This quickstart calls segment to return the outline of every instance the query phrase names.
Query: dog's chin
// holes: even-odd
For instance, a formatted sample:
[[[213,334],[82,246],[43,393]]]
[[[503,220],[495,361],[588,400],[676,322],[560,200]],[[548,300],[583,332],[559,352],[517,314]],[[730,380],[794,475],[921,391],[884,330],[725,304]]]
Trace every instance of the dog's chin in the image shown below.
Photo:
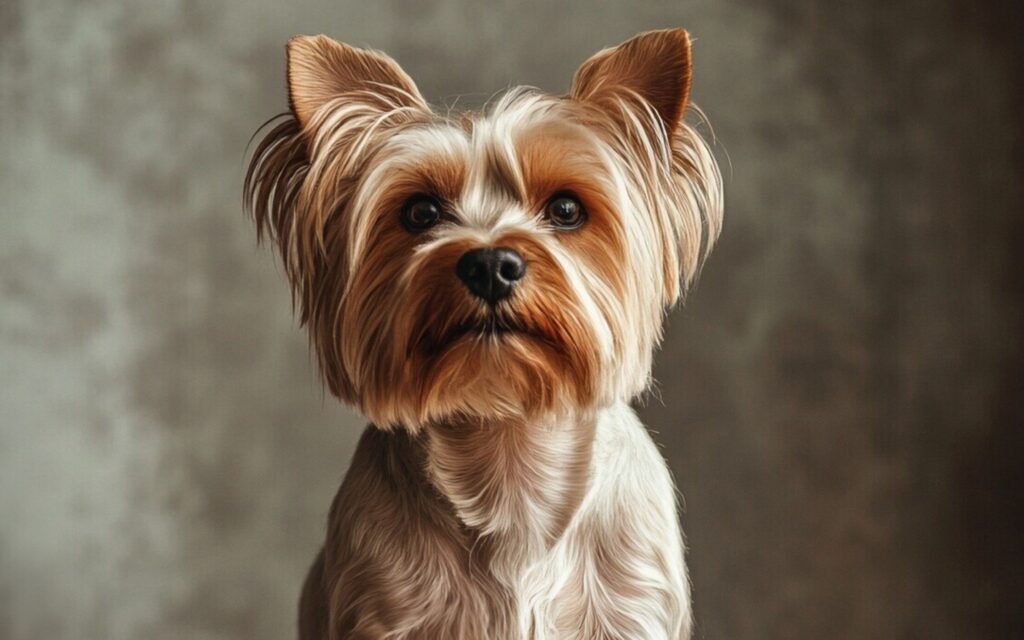
[[[385,360],[363,367],[377,375],[364,377],[357,399],[359,408],[376,424],[384,428],[401,426],[415,431],[433,424],[517,420],[533,422],[555,414],[567,414],[603,402],[605,385],[594,339],[574,317],[561,311],[516,313],[515,308],[464,309],[462,314],[446,313],[443,307],[427,307],[420,313],[405,316],[394,341],[396,348]]]
[[[525,324],[490,316],[459,323],[426,343],[421,343],[404,366],[404,382],[382,390],[375,407],[386,410],[374,415],[369,411],[371,418],[416,429],[431,423],[471,420],[534,419],[546,413],[565,411],[578,404],[589,383],[584,381],[587,372],[575,371],[555,336],[549,336]],[[363,404],[364,411],[374,408]]]

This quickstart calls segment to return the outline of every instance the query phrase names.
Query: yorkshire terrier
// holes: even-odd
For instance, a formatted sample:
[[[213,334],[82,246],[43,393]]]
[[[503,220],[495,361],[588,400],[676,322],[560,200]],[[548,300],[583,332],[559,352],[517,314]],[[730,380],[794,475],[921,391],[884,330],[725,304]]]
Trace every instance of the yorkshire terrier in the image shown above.
[[[261,139],[247,172],[244,200],[259,233],[275,242],[325,382],[332,393],[371,419],[330,510],[327,538],[306,579],[300,604],[301,639],[687,639],[691,628],[690,593],[674,489],[666,463],[628,403],[649,387],[653,353],[661,339],[666,311],[684,295],[720,231],[722,208],[721,177],[709,146],[684,118],[690,90],[691,46],[685,30],[672,29],[644,33],[591,57],[575,72],[568,95],[553,96],[528,88],[514,88],[480,112],[438,114],[427,104],[411,78],[387,55],[318,37],[293,37],[286,46],[290,111]]]

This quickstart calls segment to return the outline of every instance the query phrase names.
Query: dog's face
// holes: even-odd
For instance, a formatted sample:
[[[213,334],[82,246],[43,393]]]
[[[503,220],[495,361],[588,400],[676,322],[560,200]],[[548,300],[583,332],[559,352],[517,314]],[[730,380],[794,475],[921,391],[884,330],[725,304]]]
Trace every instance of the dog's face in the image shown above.
[[[322,36],[295,38],[288,43],[288,76],[292,112],[259,144],[247,177],[246,199],[259,227],[278,243],[300,312],[332,392],[359,407],[380,427],[402,425],[414,429],[436,420],[526,417],[603,405],[638,394],[648,384],[652,352],[660,338],[665,309],[678,299],[716,236],[720,224],[721,190],[718,170],[704,142],[682,119],[689,91],[690,47],[684,30],[647,33],[593,56],[576,72],[569,95],[555,98],[530,90],[512,90],[483,113],[443,117],[432,112],[409,77],[386,55],[341,44]]]

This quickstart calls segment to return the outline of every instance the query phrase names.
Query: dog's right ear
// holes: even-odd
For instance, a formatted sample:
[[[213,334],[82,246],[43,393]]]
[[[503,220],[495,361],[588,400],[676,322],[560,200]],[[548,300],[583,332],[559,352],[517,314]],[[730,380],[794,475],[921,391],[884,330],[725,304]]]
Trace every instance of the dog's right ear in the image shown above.
[[[324,35],[311,36],[294,36],[287,44],[287,71],[289,100],[292,111],[302,128],[307,131],[317,128],[317,124],[324,115],[323,107],[339,98],[349,97],[363,103],[378,103],[382,111],[406,108],[429,111],[428,106],[413,81],[392,58],[378,51],[357,48],[335,41]]]

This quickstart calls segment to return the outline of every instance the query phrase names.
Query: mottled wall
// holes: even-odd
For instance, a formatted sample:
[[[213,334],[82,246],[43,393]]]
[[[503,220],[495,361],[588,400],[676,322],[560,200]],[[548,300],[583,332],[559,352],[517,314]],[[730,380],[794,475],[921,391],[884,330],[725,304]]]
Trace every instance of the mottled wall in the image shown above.
[[[244,147],[258,124],[284,107],[283,43],[291,33],[321,33],[391,51],[432,101],[476,105],[510,83],[528,83],[559,92],[587,54],[646,28],[682,25],[697,37],[695,97],[715,126],[728,185],[724,238],[685,310],[676,311],[657,369],[660,393],[640,410],[663,445],[685,497],[699,635],[710,640],[1020,637],[1024,584],[1020,557],[1024,387],[1020,242],[1022,208],[1021,22],[1010,8],[953,1],[844,3],[806,0],[651,2],[371,2],[104,2],[1,0],[0,19],[0,637],[12,640],[288,638],[301,576],[322,534],[325,513],[362,421],[322,394],[290,312],[286,286],[268,250],[258,250],[239,206]]]

